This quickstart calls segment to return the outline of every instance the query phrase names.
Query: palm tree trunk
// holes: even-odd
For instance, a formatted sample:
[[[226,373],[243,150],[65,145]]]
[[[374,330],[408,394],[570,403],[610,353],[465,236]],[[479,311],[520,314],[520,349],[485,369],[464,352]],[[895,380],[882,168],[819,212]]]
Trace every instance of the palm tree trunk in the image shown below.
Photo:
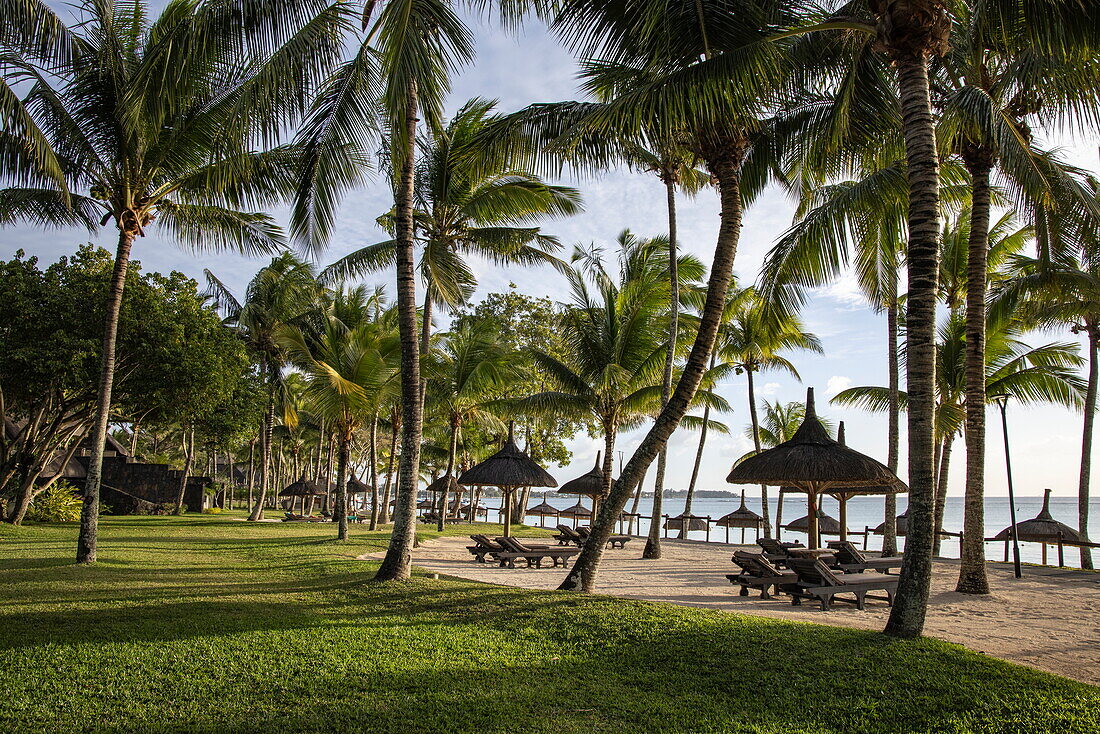
[[[684,515],[690,515],[692,510],[693,498],[696,485],[701,465],[702,458],[707,437],[710,412],[709,402],[704,408],[699,442],[691,476],[686,495]],[[716,362],[716,354],[712,353],[709,370],[713,370]],[[687,533],[686,525],[682,525],[679,535],[680,538],[685,538]]]
[[[411,552],[415,542],[415,511],[423,417],[420,372],[420,345],[417,339],[417,318],[415,286],[413,213],[415,140],[417,123],[417,88],[415,79],[410,81],[407,92],[400,166],[400,178],[395,197],[395,216],[397,241],[397,278],[398,316],[401,351],[402,422],[401,445],[394,524],[387,553],[375,576],[376,580],[403,580],[411,576]]]
[[[939,241],[939,166],[929,91],[927,55],[917,50],[895,54],[901,101],[909,183],[908,244],[907,356],[909,499],[908,533],[898,589],[885,632],[894,636],[908,638],[920,636],[924,627],[932,568],[932,550],[935,480],[933,462],[935,438],[935,343]],[[934,8],[929,12],[942,14],[944,10]]]
[[[445,477],[453,477],[455,461],[455,456],[457,451],[458,429],[458,423],[456,419],[452,418],[450,422],[450,434],[448,446],[448,459]],[[448,480],[440,494],[440,503],[437,509],[437,532],[443,532],[445,525],[446,510],[449,497],[450,482]],[[458,500],[460,503],[460,494]]]
[[[352,437],[352,431],[345,425],[339,427],[338,441],[337,476],[334,507],[333,511],[338,523],[338,540],[347,540],[348,530],[347,483],[347,471],[350,455],[350,445]]]
[[[946,492],[948,488],[948,481],[954,438],[954,433],[943,438],[943,446],[940,452],[936,492],[934,533],[932,551],[933,557],[939,557],[941,550],[941,534],[946,504]]]
[[[662,408],[666,405],[671,394],[673,369],[675,360],[678,331],[679,288],[678,275],[676,201],[675,199],[676,181],[672,175],[662,175],[666,190],[669,236],[669,267],[670,301],[667,354],[662,377]],[[659,559],[661,555],[661,544],[660,523],[663,507],[665,476],[667,457],[667,441],[658,454],[655,484],[655,490],[650,529],[642,555],[643,559]]]
[[[971,594],[989,594],[985,560],[984,485],[985,453],[986,373],[985,347],[986,325],[987,261],[990,211],[990,174],[993,164],[993,154],[979,146],[967,146],[962,155],[972,179],[972,204],[968,249],[965,326],[966,338],[965,367],[965,414],[966,480],[960,570],[956,591]],[[937,532],[933,545],[938,550],[940,538]]]
[[[1100,326],[1091,319],[1086,319],[1086,326],[1089,343],[1089,364],[1088,383],[1085,400],[1082,439],[1082,450],[1080,466],[1078,508],[1079,529],[1082,536],[1087,538],[1090,497],[1091,459],[1092,445],[1097,399],[1098,361],[1098,342],[1100,342]],[[1081,547],[1081,567],[1085,569],[1093,569],[1093,562],[1090,548]]]
[[[249,444],[249,466],[247,479],[248,489],[248,507],[251,508],[253,503],[254,497],[255,459],[255,449],[256,439],[252,439]]]
[[[103,460],[111,407],[116,355],[117,331],[131,248],[140,229],[131,212],[119,219],[119,235],[113,272],[106,303],[105,325],[102,346],[100,379],[97,400],[96,414],[90,437],[92,451],[86,479],[76,557],[77,563],[94,563],[96,559]]]
[[[394,469],[397,458],[397,444],[400,427],[400,417],[396,409],[391,412],[391,436],[385,484],[379,510],[379,522],[384,525],[390,521],[389,506],[394,475]]]
[[[752,367],[746,367],[750,416],[753,434],[754,448],[756,452],[760,452],[761,448],[759,436],[759,424],[758,411],[755,396],[753,372]],[[761,485],[763,528],[764,538],[771,538],[771,526],[767,487],[766,485]]]
[[[592,525],[592,540],[588,541],[559,589],[594,591],[596,576],[604,547],[625,504],[640,481],[649,465],[680,423],[703,378],[718,332],[730,282],[741,230],[742,204],[740,189],[740,166],[749,147],[746,141],[724,145],[721,153],[707,159],[708,168],[717,181],[720,195],[721,224],[719,230],[704,305],[695,340],[675,389],[615,483]]]
[[[260,440],[260,492],[248,520],[253,521],[264,520],[264,507],[270,483],[272,466],[272,443],[274,423],[274,412],[275,408],[274,397],[273,376],[268,375],[268,404],[263,419]],[[261,357],[261,373],[266,374],[269,370],[266,357]]]
[[[888,452],[887,465],[891,472],[896,474],[898,469],[900,436],[899,425],[899,370],[898,347],[898,309],[896,296],[892,295],[887,310],[888,344],[888,386],[889,394],[888,417]],[[897,512],[897,494],[885,494],[885,514],[882,552],[882,556],[893,556],[897,554],[896,518]]]
[[[377,433],[378,417],[376,413],[372,417],[370,432],[370,451],[369,455],[370,467],[371,503],[372,505],[369,524],[369,530],[373,531],[377,529],[379,517],[379,498],[377,464]]]

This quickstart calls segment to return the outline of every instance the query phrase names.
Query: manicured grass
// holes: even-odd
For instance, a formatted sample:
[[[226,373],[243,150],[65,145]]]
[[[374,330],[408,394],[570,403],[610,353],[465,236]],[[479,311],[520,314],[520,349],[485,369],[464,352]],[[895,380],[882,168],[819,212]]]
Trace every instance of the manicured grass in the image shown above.
[[[1100,731],[1100,690],[988,658],[934,640],[903,642],[870,633],[599,597],[531,591],[420,577],[404,584],[370,584],[375,564],[354,559],[383,545],[384,535],[353,526],[349,543],[332,541],[332,525],[242,523],[226,517],[104,518],[99,565],[74,567],[74,525],[2,528],[0,544],[0,732],[132,731],[151,732],[539,732],[563,734],[574,732],[928,732],[1079,733]]]

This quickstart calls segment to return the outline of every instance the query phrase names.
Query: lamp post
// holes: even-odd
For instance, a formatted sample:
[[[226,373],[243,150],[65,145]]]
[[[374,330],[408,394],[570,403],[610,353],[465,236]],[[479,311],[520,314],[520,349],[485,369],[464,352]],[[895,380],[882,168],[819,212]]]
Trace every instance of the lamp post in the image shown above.
[[[998,395],[993,398],[1000,409],[1003,435],[1010,507],[1010,519],[1011,527],[1010,532],[1013,551],[1013,558],[1014,576],[1018,579],[1022,577],[1022,572],[1017,527],[1014,492],[1011,463],[1006,408],[1007,410],[1008,395]]]

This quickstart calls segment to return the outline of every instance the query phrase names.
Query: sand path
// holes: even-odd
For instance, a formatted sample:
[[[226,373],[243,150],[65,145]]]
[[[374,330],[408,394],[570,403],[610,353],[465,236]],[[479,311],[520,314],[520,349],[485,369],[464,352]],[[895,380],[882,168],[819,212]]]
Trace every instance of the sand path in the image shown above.
[[[986,654],[1097,685],[1100,679],[1100,573],[1025,566],[1023,580],[1013,580],[1011,565],[996,563],[989,564],[990,596],[974,597],[953,592],[959,562],[947,560],[935,563],[926,633]],[[823,613],[816,605],[791,606],[784,598],[761,600],[756,593],[742,598],[724,576],[735,571],[729,557],[738,545],[669,540],[663,543],[663,557],[655,562],[640,559],[642,542],[635,538],[625,549],[606,551],[600,566],[599,591],[605,594],[770,617],[881,631],[889,614],[885,603],[869,601],[865,612],[843,604]],[[507,569],[475,563],[464,547],[471,542],[465,537],[448,537],[429,542],[414,551],[414,563],[425,570],[470,580],[537,589],[555,588],[564,576],[562,569]],[[373,553],[362,558],[381,558]]]

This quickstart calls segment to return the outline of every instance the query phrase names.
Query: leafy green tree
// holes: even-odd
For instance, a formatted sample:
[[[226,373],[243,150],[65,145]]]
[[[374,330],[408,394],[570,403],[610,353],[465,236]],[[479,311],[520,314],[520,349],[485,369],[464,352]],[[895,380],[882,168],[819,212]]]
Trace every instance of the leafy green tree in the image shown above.
[[[42,2],[19,4],[15,22],[21,32],[3,34],[5,92],[13,92],[9,85],[26,83],[30,89],[22,98],[4,95],[4,115],[15,120],[7,148],[16,154],[3,156],[0,173],[12,185],[0,191],[0,222],[26,221],[45,226],[83,221],[91,230],[112,222],[118,233],[114,278],[107,295],[97,416],[91,432],[92,452],[76,559],[82,563],[95,562],[103,449],[112,403],[118,323],[131,247],[155,223],[168,238],[199,250],[231,248],[246,252],[268,252],[282,246],[283,237],[271,216],[248,209],[269,205],[285,197],[293,182],[294,148],[270,145],[285,124],[294,122],[319,74],[339,58],[346,7],[307,0],[249,5],[248,23],[240,23],[241,8],[235,3],[172,0],[156,18],[149,18],[145,1],[125,3],[81,2],[78,23],[68,27]]]

